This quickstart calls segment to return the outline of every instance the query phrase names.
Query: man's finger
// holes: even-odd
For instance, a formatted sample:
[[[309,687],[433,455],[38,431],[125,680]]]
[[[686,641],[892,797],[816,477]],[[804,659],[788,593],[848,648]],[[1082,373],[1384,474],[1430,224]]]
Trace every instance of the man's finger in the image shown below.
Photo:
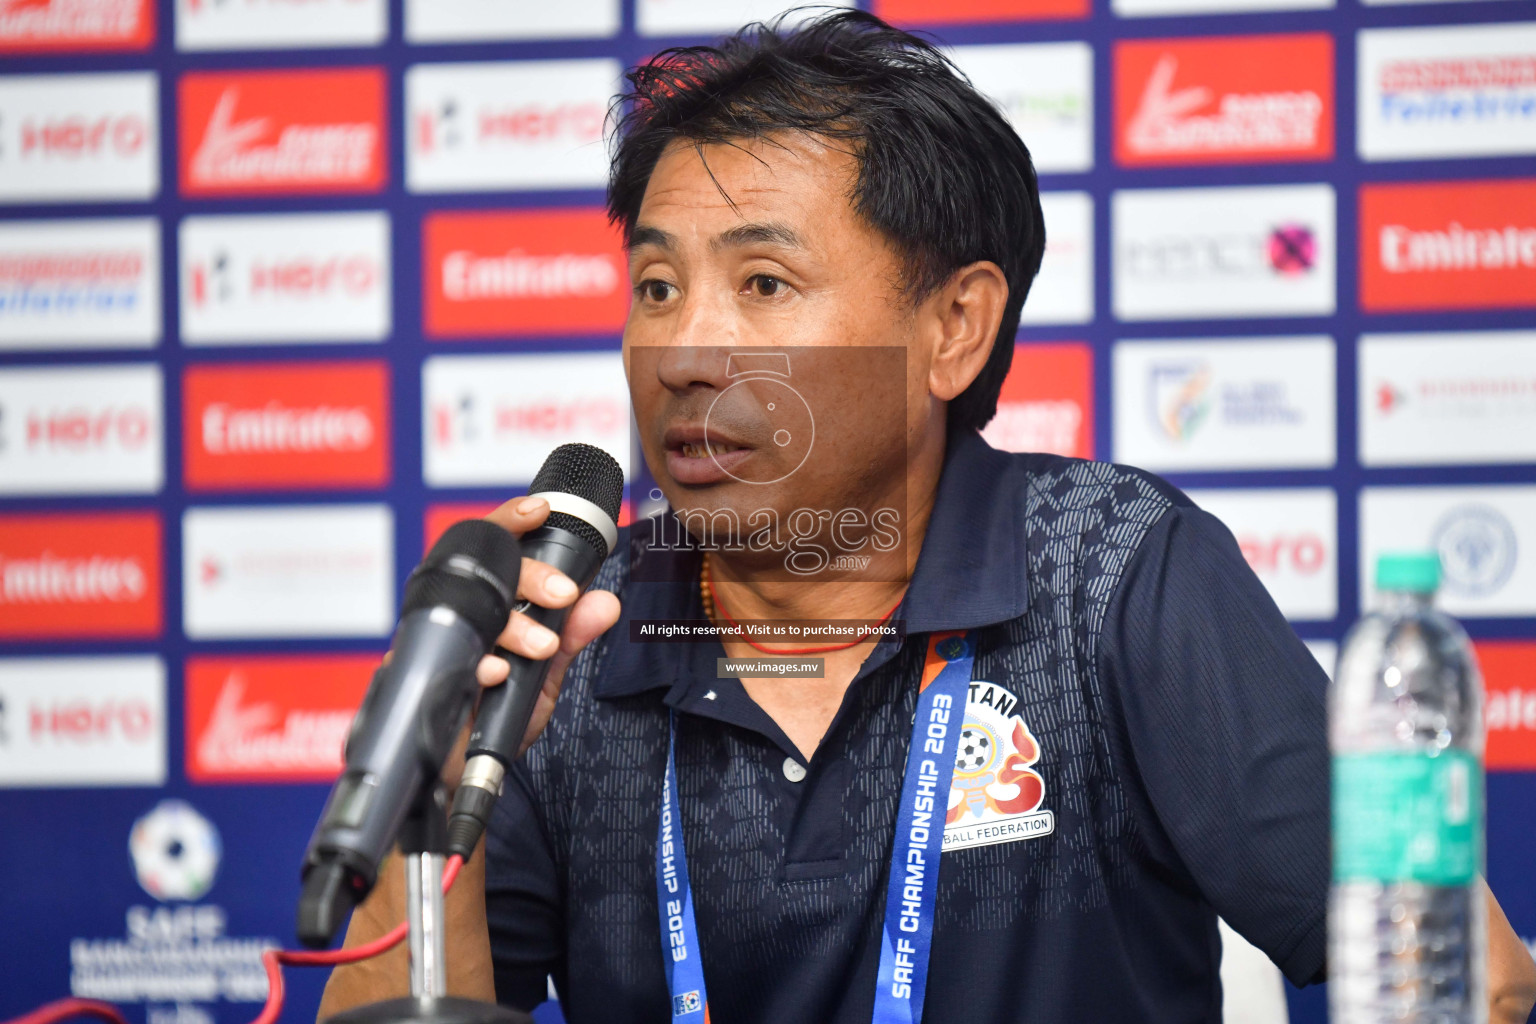
[[[476,668],[476,679],[483,688],[501,684],[506,680],[510,672],[510,664],[504,659],[495,655],[487,655],[482,657]]]
[[[543,499],[525,496],[507,501],[490,513],[485,518],[520,536],[542,524],[548,516],[549,510],[548,502]]]
[[[578,592],[576,585],[570,578],[546,564],[523,557],[517,590],[518,596],[546,608],[560,608],[572,603],[576,599]]]

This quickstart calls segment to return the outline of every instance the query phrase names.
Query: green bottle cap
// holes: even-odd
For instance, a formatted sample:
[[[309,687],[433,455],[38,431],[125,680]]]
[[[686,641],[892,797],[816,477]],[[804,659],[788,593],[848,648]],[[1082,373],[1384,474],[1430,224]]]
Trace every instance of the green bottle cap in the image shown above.
[[[1433,552],[1418,551],[1414,552],[1392,552],[1379,555],[1376,566],[1376,586],[1377,590],[1430,594],[1437,590],[1440,582],[1440,564],[1438,555]]]

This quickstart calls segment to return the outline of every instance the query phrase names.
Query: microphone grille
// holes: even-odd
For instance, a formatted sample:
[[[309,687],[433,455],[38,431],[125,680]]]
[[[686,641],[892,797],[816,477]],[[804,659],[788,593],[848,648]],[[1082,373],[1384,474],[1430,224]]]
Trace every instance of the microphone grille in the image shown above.
[[[603,449],[584,443],[567,443],[555,449],[544,462],[529,489],[529,493],[558,492],[573,494],[597,505],[617,524],[619,517],[624,485],[623,472],[617,461]]]

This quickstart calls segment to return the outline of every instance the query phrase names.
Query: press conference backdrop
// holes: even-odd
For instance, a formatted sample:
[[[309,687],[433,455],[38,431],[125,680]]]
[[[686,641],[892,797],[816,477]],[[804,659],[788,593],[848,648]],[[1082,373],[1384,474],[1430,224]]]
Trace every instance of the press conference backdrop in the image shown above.
[[[625,266],[602,212],[604,111],[624,68],[675,42],[703,40],[778,8],[774,0],[0,0],[0,1019],[66,994],[114,999],[147,1024],[246,1022],[265,993],[259,949],[291,940],[299,861],[349,720],[392,625],[402,579],[436,529],[520,493],[551,446],[571,439],[627,450],[626,394],[617,351],[628,298]],[[1116,459],[1165,473],[1230,525],[1279,604],[1324,661],[1371,594],[1366,568],[1381,549],[1433,546],[1445,562],[1444,604],[1476,638],[1489,691],[1489,876],[1520,935],[1536,934],[1536,432],[1536,12],[1524,1],[1381,3],[1356,0],[872,0],[876,14],[938,34],[976,85],[999,102],[1035,155],[1050,239],[990,439],[1002,447]],[[312,1020],[321,977],[292,970],[289,1020]],[[1293,1021],[1322,1021],[1321,992],[1289,993]]]

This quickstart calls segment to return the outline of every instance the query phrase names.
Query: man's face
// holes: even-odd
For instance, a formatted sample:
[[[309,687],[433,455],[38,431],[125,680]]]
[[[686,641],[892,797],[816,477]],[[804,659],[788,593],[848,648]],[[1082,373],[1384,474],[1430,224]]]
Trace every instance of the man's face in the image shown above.
[[[916,351],[911,300],[901,291],[902,264],[881,235],[857,217],[849,201],[858,167],[851,156],[805,135],[784,135],[771,141],[695,147],[677,142],[663,154],[650,179],[634,231],[629,263],[635,295],[624,334],[625,363],[645,460],[674,508],[747,515],[770,508],[782,521],[800,509],[812,509],[826,526],[842,509],[894,505],[905,483],[907,440],[929,414],[926,352]]]

